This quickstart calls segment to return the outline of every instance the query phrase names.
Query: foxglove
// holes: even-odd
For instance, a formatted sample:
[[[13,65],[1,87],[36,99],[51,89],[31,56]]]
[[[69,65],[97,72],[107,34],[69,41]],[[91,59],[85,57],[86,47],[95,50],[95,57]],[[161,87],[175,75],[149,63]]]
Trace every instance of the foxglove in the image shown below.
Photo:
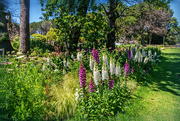
[[[157,55],[157,54],[155,51],[154,55],[154,59]]]
[[[111,90],[114,86],[114,82],[113,77],[111,77],[108,83],[109,90]]]
[[[119,77],[121,76],[121,72],[120,63],[118,61],[116,64],[116,76]]]
[[[96,62],[95,61],[93,73],[95,85],[99,85],[100,80],[101,82],[101,78],[100,71],[98,69],[98,63]]]
[[[128,58],[130,62],[131,59],[131,51],[129,47],[128,54]]]
[[[95,85],[93,79],[91,78],[89,86],[89,92],[94,92],[95,90]]]
[[[67,67],[67,63],[65,57],[63,60],[63,64],[65,68]]]
[[[111,55],[110,62],[110,71],[111,75],[115,74],[115,63],[113,57]]]
[[[102,80],[110,79],[109,78],[109,76],[107,67],[105,63],[106,62],[103,62],[102,71]]]
[[[94,64],[94,60],[91,54],[90,57],[90,68],[93,72]]]
[[[148,61],[148,57],[146,56],[144,60],[144,63],[147,63]]]
[[[82,58],[82,54],[83,53],[79,52],[78,51],[77,56],[78,61],[80,61],[81,63]]]
[[[103,53],[103,61],[106,65],[106,66],[109,70],[108,65],[108,58],[106,53]]]
[[[129,75],[129,65],[127,61],[125,63],[125,77],[128,77]]]
[[[93,55],[94,59],[98,64],[98,66],[100,62],[99,57],[98,51],[94,48],[93,49]]]
[[[86,70],[83,64],[81,62],[80,64],[79,72],[79,76],[80,86],[83,88],[87,87],[86,86],[87,81],[86,78]]]
[[[131,72],[134,73],[134,69],[132,68]]]
[[[133,48],[131,51],[131,59],[133,59]]]
[[[143,60],[143,56],[140,52],[140,62],[144,61]]]

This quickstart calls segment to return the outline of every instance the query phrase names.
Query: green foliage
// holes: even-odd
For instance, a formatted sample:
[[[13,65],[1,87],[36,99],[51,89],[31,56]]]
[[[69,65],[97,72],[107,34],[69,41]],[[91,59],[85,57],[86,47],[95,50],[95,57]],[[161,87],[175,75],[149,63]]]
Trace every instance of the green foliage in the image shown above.
[[[18,36],[16,36],[11,43],[11,44],[14,50],[15,48],[16,52],[19,48],[20,44],[20,37]]]
[[[48,41],[47,40],[47,37],[43,35],[39,34],[35,34],[37,33],[30,35],[34,37],[37,38],[33,40],[38,40],[44,42]]]
[[[0,32],[0,42],[7,41],[9,40],[9,36],[8,32]]]
[[[52,41],[54,41],[58,39],[58,36],[56,35],[59,35],[59,30],[54,28],[50,28],[50,29],[47,33],[46,35],[47,39],[47,40]]]
[[[176,45],[178,42],[178,38],[175,36],[168,36],[167,38],[166,36],[166,40],[168,44],[169,45]]]
[[[21,63],[19,62],[18,61],[13,63],[14,67],[13,69],[14,69],[11,73],[11,78],[10,78],[5,82],[5,86],[7,90],[6,99],[6,106],[9,113],[9,114],[13,120],[27,120],[31,119],[36,120],[41,120],[43,119],[45,114],[44,109],[46,108],[45,103],[45,91],[44,87],[45,87],[44,83],[47,83],[48,80],[46,79],[45,74],[41,73],[40,74],[40,70],[41,66],[36,65],[32,63],[22,64],[17,67],[15,66]]]

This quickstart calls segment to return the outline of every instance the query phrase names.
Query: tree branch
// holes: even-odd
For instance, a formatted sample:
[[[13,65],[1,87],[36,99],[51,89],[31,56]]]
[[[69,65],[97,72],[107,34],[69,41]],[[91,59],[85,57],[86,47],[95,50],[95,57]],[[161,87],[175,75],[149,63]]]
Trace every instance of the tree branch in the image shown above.
[[[107,11],[103,4],[100,3],[100,4],[103,8],[107,16],[108,14],[109,16],[109,12],[107,12]]]

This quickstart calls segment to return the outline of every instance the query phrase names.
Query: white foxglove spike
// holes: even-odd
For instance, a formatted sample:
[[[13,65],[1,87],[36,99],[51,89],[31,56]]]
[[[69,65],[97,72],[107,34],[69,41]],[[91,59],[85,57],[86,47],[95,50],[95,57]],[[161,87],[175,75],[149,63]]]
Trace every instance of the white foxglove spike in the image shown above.
[[[118,61],[116,64],[116,76],[119,77],[121,76],[121,72],[120,63]]]
[[[144,60],[144,63],[147,63],[148,61],[148,57],[146,56]]]
[[[110,60],[110,71],[111,75],[115,74],[115,63],[113,57],[111,57]]]
[[[102,80],[106,80],[107,79],[108,81],[109,77],[108,70],[106,65],[104,61],[103,63],[102,70]]]
[[[90,55],[90,68],[93,72],[94,64],[94,59],[92,55]]]
[[[106,66],[109,70],[108,63],[108,58],[106,53],[103,53],[103,60],[106,65]]]
[[[100,80],[101,82],[101,78],[100,71],[98,69],[98,63],[96,62],[95,61],[93,73],[94,81],[95,85],[99,85]]]

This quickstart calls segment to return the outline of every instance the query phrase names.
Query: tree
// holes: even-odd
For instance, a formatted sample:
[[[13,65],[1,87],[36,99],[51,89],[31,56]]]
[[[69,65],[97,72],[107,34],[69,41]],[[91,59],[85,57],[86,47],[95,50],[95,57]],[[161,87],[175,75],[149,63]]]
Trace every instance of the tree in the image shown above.
[[[20,0],[20,50],[21,50],[23,54],[26,54],[29,50],[30,52],[30,40],[29,25],[29,12],[30,4],[30,0]]]
[[[0,10],[0,48],[5,48],[6,51],[12,51],[13,49],[10,43],[9,34],[8,35],[7,24],[8,20],[5,18],[10,15],[8,13],[6,7],[7,6],[6,1],[2,0],[0,0],[0,7],[1,5]]]
[[[90,7],[91,9],[94,4],[94,0],[59,0],[61,1],[55,0],[41,0],[42,5],[46,7],[42,10],[46,10],[46,14],[44,14],[44,18],[47,19],[51,16],[51,17],[55,18],[55,23],[58,29],[60,29],[63,33],[60,35],[65,37],[61,38],[65,41],[66,45],[68,44],[70,46],[66,46],[68,51],[73,51],[77,49],[77,45],[81,34],[81,30],[84,23],[84,19],[86,16],[87,12]]]

